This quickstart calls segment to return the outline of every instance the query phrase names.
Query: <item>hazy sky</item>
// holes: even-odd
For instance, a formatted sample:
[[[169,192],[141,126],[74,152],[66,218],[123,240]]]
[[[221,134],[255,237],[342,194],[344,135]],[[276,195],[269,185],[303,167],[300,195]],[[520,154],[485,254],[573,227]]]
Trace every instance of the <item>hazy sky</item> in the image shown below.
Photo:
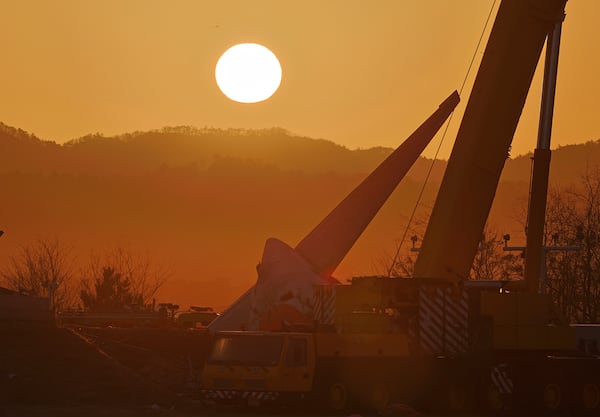
[[[0,71],[0,121],[30,131],[43,138],[60,142],[97,132],[107,135],[179,125],[255,128],[279,126],[301,135],[328,139],[349,147],[396,146],[409,134],[454,90],[460,87],[493,0],[428,0],[414,1],[392,0],[224,0],[214,1],[188,0],[174,1],[152,0],[0,0],[2,60]],[[600,0],[569,0],[563,32],[552,146],[600,139],[600,33],[597,22],[600,12]],[[280,59],[284,74],[280,90],[269,100],[255,105],[231,102],[217,89],[213,70],[221,53],[232,45],[244,42],[257,42],[269,47]],[[513,156],[535,148],[541,79],[539,70],[513,144]],[[447,158],[477,67],[473,69],[441,154]],[[425,152],[432,156],[432,147]]]

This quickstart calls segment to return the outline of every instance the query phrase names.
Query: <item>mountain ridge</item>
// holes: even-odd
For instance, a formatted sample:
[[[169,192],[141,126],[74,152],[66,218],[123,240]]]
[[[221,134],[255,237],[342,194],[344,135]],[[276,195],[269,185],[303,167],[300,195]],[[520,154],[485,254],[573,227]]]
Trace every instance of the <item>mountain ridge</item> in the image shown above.
[[[161,167],[179,168],[192,166],[200,170],[205,170],[224,159],[237,159],[275,167],[284,171],[296,171],[308,174],[334,173],[343,175],[368,173],[394,149],[378,146],[366,149],[351,149],[324,139],[317,139],[296,135],[282,128],[254,129],[233,129],[198,128],[187,126],[169,127],[143,132],[135,132],[109,137],[98,134],[91,134],[60,144],[42,139],[21,129],[8,126],[0,122],[0,152],[14,156],[0,166],[0,172],[31,170],[66,173],[106,175],[115,174],[141,174],[154,171]],[[600,138],[579,144],[561,146],[553,150],[551,179],[563,182],[576,181],[581,174],[581,168],[591,165],[600,160]],[[503,181],[529,181],[529,175],[532,153],[507,159],[502,177]],[[414,180],[423,180],[431,168],[432,160],[421,156],[409,174]],[[434,181],[441,180],[447,160],[436,160],[430,177]]]
[[[0,181],[3,185],[3,203],[0,207],[0,228],[5,231],[0,247],[0,265],[8,265],[12,256],[17,256],[19,249],[41,236],[57,236],[73,249],[80,264],[90,252],[123,245],[146,251],[158,262],[166,262],[175,266],[175,276],[161,291],[160,300],[185,305],[210,305],[223,308],[256,280],[254,269],[266,238],[277,237],[294,246],[393,150],[380,147],[364,150],[352,150],[325,140],[300,137],[278,128],[262,130],[170,128],[111,137],[89,135],[62,145],[43,140],[20,129],[0,125],[0,153],[4,157],[0,169]],[[418,197],[423,194],[408,235],[422,235],[425,220],[434,202],[446,162],[436,160],[427,186],[423,189],[423,181],[431,167],[432,160],[419,159],[336,271],[338,278],[377,274],[405,231]],[[515,240],[523,229],[513,210],[526,204],[530,166],[529,155],[507,160],[489,219],[503,233],[510,232]],[[553,152],[552,176],[561,182],[576,181],[585,171],[585,159],[591,164],[600,160],[600,140],[584,144],[562,147]]]

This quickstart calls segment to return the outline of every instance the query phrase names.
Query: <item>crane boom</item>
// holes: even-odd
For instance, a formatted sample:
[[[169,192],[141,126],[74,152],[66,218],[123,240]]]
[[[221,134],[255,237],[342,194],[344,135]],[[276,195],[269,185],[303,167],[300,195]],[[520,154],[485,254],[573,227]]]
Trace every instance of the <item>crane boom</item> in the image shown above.
[[[538,135],[538,141],[533,160],[533,173],[530,196],[527,227],[527,241],[524,277],[531,292],[545,291],[544,287],[540,288],[540,281],[543,269],[542,264],[545,260],[543,244],[546,205],[551,154],[550,145],[554,99],[556,83],[561,31],[561,22],[555,24],[554,30],[550,33],[546,50],[546,60],[544,76],[544,84],[541,107],[541,114]]]
[[[534,1],[502,0],[465,112],[431,216],[415,266],[414,277],[438,277],[457,282],[467,278],[494,198],[502,169],[507,156],[546,37],[557,21],[563,20],[566,0],[538,0]]]

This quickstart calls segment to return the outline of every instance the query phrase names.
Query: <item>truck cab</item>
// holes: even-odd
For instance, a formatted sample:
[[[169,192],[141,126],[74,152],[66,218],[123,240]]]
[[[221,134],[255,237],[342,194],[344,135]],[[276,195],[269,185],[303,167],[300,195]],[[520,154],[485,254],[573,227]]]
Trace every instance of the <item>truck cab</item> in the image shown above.
[[[302,398],[312,390],[316,358],[314,338],[312,333],[227,331],[216,333],[210,354],[205,365],[202,376],[202,395],[205,399],[223,403],[232,403],[244,405],[257,406],[263,403],[293,398]]]

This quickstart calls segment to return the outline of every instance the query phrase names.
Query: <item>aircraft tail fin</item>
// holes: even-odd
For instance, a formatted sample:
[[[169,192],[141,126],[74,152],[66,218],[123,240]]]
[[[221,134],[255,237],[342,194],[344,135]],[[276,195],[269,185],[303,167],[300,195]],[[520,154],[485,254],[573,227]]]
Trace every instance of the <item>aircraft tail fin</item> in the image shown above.
[[[315,273],[324,276],[330,276],[346,255],[364,230],[434,136],[459,102],[459,95],[455,90],[422,125],[391,154],[319,224],[294,248],[312,267]]]

